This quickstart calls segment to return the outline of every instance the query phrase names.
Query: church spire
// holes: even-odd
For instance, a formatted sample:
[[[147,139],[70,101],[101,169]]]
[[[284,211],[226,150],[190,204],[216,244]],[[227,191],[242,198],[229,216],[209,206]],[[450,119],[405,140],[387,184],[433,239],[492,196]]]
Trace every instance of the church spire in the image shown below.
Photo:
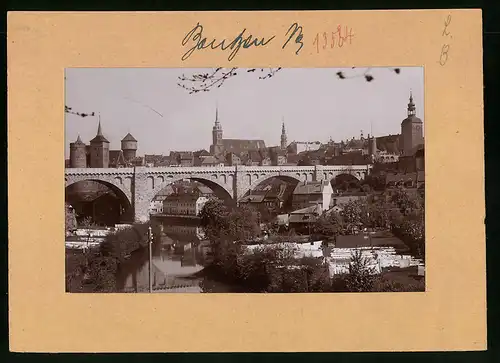
[[[97,136],[103,136],[102,133],[101,124],[99,119],[97,134]]]
[[[282,124],[281,141],[281,145],[280,145],[282,150],[286,149],[287,145],[287,138],[286,131],[285,127],[284,118],[282,118]]]
[[[408,116],[414,116],[416,113],[416,109],[415,105],[413,101],[412,92],[411,88],[410,90],[410,94],[408,106]]]

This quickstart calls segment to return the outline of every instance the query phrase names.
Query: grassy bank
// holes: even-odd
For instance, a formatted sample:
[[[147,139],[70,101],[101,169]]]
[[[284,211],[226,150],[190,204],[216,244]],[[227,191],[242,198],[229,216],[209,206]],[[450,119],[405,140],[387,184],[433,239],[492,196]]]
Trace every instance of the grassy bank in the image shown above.
[[[148,245],[148,229],[151,224],[153,231],[153,235],[158,235],[158,226],[155,224],[146,223],[140,224],[138,223],[129,228],[117,231],[108,235],[99,248],[84,252],[76,250],[66,250],[66,292],[117,292],[117,276],[118,266],[134,251]]]

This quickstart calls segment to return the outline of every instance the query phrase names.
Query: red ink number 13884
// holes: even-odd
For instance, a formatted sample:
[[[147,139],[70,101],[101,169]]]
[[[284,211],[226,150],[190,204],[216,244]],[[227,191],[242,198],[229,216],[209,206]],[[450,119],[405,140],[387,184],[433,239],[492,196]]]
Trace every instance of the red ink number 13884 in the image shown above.
[[[318,53],[322,50],[326,50],[328,48],[342,47],[346,44],[352,44],[352,40],[354,36],[352,29],[347,26],[338,25],[337,29],[333,32],[329,32],[317,33],[314,39],[313,45],[315,45]]]

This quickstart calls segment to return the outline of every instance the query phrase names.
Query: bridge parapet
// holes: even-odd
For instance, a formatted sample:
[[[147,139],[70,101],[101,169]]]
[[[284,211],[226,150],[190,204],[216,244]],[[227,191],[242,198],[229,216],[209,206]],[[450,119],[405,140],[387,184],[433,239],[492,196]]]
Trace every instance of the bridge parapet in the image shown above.
[[[65,168],[65,175],[86,175],[84,174],[91,175],[117,175],[130,174],[130,175],[134,174],[134,168]]]

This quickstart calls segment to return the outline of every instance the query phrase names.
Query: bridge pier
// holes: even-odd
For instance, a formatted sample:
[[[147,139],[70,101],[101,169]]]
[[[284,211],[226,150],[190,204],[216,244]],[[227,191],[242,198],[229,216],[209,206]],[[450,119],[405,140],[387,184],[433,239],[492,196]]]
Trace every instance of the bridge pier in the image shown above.
[[[151,199],[148,192],[147,176],[146,167],[134,167],[134,175],[132,189],[132,200],[134,212],[134,221],[140,223],[144,223],[148,221],[150,217],[149,214],[149,210]]]

